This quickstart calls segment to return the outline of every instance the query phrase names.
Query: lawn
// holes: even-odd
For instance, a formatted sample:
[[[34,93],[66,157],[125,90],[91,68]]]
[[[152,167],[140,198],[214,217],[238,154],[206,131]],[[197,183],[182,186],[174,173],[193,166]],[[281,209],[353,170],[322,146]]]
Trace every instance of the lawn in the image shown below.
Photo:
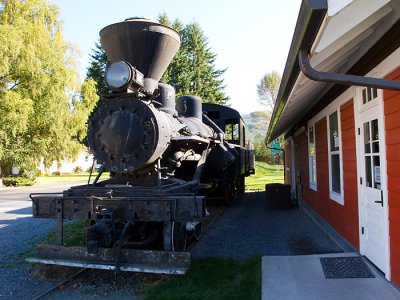
[[[270,165],[266,163],[262,162],[255,162],[255,174],[250,176],[251,177],[246,177],[246,190],[265,190],[265,184],[272,183],[284,183],[284,171],[283,166],[279,165]]]
[[[68,174],[54,175],[46,175],[36,178],[36,182],[39,183],[50,182],[48,183],[56,182],[54,183],[62,182],[66,182],[87,181],[89,177],[89,172],[85,172],[81,173]],[[104,172],[106,173],[103,173],[100,179],[103,180],[109,178],[109,172]],[[96,178],[97,174],[97,172],[93,172],[95,173],[92,173],[91,182]]]
[[[198,299],[245,299],[249,300],[261,298],[261,256],[255,256],[251,258],[243,261],[228,259],[210,258],[194,259],[191,267],[187,274],[183,276],[174,276],[165,282],[157,285],[144,287],[144,299],[160,300],[164,299],[167,300],[172,299],[177,300],[182,299],[189,299],[193,300]]]

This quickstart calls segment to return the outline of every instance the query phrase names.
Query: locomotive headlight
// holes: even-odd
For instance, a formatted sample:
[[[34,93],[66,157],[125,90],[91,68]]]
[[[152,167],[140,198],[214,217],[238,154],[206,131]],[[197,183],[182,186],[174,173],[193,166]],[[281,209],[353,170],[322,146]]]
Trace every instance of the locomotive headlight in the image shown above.
[[[107,69],[105,75],[105,79],[106,83],[111,90],[120,90],[128,87],[128,86],[132,79],[132,67],[127,63],[123,61],[119,61],[119,62],[112,63]]]

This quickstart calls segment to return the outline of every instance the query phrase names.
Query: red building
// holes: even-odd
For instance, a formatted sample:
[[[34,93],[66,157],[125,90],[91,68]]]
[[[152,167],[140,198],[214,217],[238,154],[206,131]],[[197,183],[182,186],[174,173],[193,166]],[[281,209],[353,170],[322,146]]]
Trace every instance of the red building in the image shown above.
[[[380,0],[369,1],[359,0],[303,0],[268,134],[269,140],[285,134],[286,162],[286,180],[292,187],[303,207],[317,214],[382,271],[387,279],[400,286],[400,1]]]

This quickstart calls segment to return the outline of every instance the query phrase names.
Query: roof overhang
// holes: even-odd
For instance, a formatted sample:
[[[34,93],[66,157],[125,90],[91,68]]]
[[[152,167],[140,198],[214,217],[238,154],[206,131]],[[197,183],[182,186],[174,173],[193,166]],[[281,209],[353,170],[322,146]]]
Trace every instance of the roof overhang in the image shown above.
[[[334,91],[343,91],[348,87],[342,86],[338,89],[337,84],[310,80],[300,70],[298,58],[301,51],[308,53],[311,66],[318,70],[326,72],[360,75],[364,75],[379,63],[384,57],[381,42],[384,36],[390,35],[390,39],[385,38],[387,43],[391,43],[391,47],[400,47],[400,34],[393,32],[399,32],[400,6],[399,1],[381,0],[368,1],[358,0],[303,0],[279,91],[267,135],[267,140],[272,140],[294,128],[294,126],[316,107],[319,102],[328,95],[332,95]]]

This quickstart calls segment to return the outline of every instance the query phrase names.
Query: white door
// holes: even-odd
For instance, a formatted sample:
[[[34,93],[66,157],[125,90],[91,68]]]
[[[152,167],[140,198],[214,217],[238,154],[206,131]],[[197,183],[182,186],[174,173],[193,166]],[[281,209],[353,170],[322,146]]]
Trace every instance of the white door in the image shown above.
[[[359,203],[361,205],[360,212],[360,227],[361,253],[363,254],[389,277],[389,254],[387,202],[386,164],[383,121],[381,105],[381,99],[376,99],[366,105],[360,113],[358,143],[362,155],[359,161],[360,176]]]

